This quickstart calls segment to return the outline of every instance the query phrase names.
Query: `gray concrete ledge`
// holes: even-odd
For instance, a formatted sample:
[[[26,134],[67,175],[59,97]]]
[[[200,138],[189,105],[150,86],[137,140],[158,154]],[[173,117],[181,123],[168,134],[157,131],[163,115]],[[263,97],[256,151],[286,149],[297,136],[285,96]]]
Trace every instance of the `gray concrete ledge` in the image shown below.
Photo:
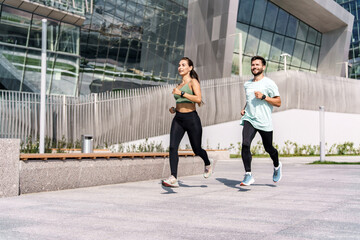
[[[165,178],[170,175],[169,158],[139,158],[107,159],[85,159],[79,160],[75,159],[65,160],[50,160],[46,161],[40,160],[20,161],[20,194],[69,189],[121,183],[127,182],[131,182]],[[203,160],[199,157],[180,157],[179,164],[179,177],[193,175],[202,174],[204,169]],[[209,158],[213,158],[216,164],[217,160],[229,159],[229,151],[208,151]]]
[[[20,139],[0,139],[0,197],[8,197],[15,196],[19,194],[19,163]]]

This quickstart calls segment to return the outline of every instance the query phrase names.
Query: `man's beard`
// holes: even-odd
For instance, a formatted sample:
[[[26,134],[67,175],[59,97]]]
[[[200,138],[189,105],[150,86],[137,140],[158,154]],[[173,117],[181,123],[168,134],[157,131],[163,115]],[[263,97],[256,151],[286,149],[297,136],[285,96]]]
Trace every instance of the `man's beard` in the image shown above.
[[[256,76],[261,75],[263,72],[263,70],[260,70],[256,73],[255,74],[253,70],[252,73],[255,77]]]

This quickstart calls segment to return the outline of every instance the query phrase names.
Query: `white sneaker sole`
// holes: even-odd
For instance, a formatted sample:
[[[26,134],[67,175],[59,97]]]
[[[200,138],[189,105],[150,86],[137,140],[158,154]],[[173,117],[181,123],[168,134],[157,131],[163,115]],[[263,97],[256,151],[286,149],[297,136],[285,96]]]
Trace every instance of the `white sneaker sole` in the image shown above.
[[[166,182],[163,180],[162,181],[162,185],[166,187],[177,188],[180,186],[177,184],[170,184]]]
[[[240,186],[248,186],[254,183],[256,181],[253,179],[247,184],[246,184],[243,182],[240,183]]]

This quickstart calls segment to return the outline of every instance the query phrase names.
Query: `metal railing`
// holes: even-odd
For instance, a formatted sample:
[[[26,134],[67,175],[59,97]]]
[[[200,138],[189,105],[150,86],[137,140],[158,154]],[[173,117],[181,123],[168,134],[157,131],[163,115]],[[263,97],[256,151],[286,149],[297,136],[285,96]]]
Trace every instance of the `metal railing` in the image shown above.
[[[46,111],[46,123],[45,136],[56,142],[62,140],[69,142],[79,141],[84,133],[93,135],[94,141],[94,146],[101,146],[132,141],[139,139],[168,134],[173,116],[168,109],[176,103],[171,93],[175,85],[168,85],[155,87],[102,93],[83,96],[77,98],[64,96],[47,96]],[[356,80],[337,77],[325,76],[303,72],[288,71],[287,73],[279,72],[268,74],[278,85],[282,100],[282,106],[273,111],[283,111],[289,109],[304,109],[317,111],[320,106],[325,106],[326,111],[360,114],[360,81]],[[245,99],[243,83],[251,77],[233,77],[227,78],[201,81],[202,94],[205,104],[197,109],[202,121],[202,126],[206,126],[240,119],[240,110],[244,107]],[[39,133],[39,124],[40,98],[39,94],[8,91],[0,91],[0,138],[19,138],[23,141],[30,137],[35,140]]]

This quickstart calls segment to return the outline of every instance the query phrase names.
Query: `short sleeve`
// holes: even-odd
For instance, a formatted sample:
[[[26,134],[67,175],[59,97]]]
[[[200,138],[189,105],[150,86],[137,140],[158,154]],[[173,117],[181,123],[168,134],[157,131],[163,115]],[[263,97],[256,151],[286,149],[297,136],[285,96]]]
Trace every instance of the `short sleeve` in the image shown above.
[[[273,98],[274,97],[280,96],[280,95],[277,85],[272,80],[269,82],[268,93],[269,97]]]

